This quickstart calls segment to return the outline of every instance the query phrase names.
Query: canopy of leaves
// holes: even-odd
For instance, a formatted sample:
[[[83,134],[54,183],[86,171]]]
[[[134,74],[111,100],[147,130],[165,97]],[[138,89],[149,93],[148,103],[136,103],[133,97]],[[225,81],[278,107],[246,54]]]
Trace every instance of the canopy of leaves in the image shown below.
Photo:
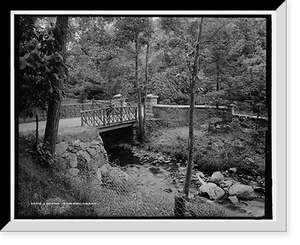
[[[92,16],[90,17],[70,17],[68,38],[66,63],[69,71],[67,80],[64,86],[65,97],[72,98],[78,98],[83,92],[88,99],[111,99],[114,94],[121,93],[130,100],[136,100],[135,81],[135,55],[138,51],[139,78],[140,86],[143,91],[147,88],[149,93],[158,94],[160,102],[174,104],[188,104],[193,61],[199,18],[193,17],[170,16],[166,17],[130,16]],[[196,86],[196,104],[228,105],[234,103],[247,110],[266,112],[266,18],[227,18],[205,18],[203,26],[203,37],[200,46],[200,69]],[[59,53],[53,52],[56,44],[54,38],[52,19],[48,17],[33,19],[20,17],[20,76],[22,81],[20,85],[22,97],[26,99],[21,104],[26,104],[26,100],[33,102],[30,89],[47,92],[37,97],[40,105],[43,99],[50,95],[54,88],[49,81],[62,75],[53,71],[54,67],[60,64],[61,58]],[[139,44],[137,51],[135,42]],[[148,78],[146,83],[145,72]],[[147,62],[147,71],[145,67]]]

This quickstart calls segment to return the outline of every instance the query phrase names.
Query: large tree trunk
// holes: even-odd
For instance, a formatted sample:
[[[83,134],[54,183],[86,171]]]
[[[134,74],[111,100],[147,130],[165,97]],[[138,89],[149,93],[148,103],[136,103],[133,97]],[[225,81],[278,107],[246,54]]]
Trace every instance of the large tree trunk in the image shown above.
[[[202,36],[202,34],[203,18],[201,18],[199,26],[199,30],[195,49],[195,53],[194,60],[192,77],[190,87],[190,105],[189,126],[189,146],[188,161],[186,173],[186,177],[184,189],[183,191],[185,195],[186,199],[188,199],[188,197],[190,186],[192,169],[193,165],[194,151],[194,118],[195,96],[195,86],[197,78],[198,70],[199,66],[200,44]]]
[[[49,145],[49,149],[52,154],[55,152],[55,146],[57,138],[58,129],[60,116],[61,98],[61,94],[63,83],[63,78],[57,79],[54,76],[52,80],[52,85],[55,89],[54,90],[54,95],[48,103],[47,119],[44,138],[44,143]],[[62,53],[64,61],[65,61],[66,49],[66,41],[68,22],[68,17],[62,16],[58,16],[57,18],[55,30],[55,39],[57,43],[57,51]],[[62,73],[61,68],[57,68],[56,74]]]

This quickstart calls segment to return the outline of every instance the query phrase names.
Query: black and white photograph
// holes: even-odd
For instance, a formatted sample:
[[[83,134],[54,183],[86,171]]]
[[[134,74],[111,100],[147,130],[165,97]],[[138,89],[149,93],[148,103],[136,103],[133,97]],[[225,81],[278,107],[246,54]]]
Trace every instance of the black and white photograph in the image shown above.
[[[54,11],[31,13],[24,12],[13,15],[14,51],[14,108],[15,128],[14,197],[14,220],[21,220],[166,220],[172,222],[180,220],[233,220],[273,221],[274,217],[274,186],[272,134],[273,127],[272,116],[273,57],[272,48],[274,41],[271,15],[262,13],[254,14],[206,14],[170,13],[122,14],[118,13],[64,14]]]

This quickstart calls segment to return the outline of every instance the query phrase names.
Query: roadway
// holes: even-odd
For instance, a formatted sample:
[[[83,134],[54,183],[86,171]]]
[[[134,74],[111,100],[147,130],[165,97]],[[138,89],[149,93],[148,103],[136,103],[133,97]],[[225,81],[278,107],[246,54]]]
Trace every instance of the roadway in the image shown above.
[[[64,128],[70,128],[77,127],[81,126],[81,117],[75,117],[77,118],[72,118],[60,119],[59,124],[59,129]],[[23,123],[19,124],[19,132],[25,132],[34,131],[36,128],[36,122],[31,122],[27,123]],[[44,131],[46,126],[46,121],[40,121],[39,124],[39,131]]]

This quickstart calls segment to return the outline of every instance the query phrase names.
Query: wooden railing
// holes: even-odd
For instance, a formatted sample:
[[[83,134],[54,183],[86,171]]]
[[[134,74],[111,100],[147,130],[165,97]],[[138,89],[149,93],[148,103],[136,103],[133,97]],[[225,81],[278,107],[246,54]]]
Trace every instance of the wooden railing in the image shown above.
[[[81,125],[84,126],[97,126],[108,127],[112,125],[120,124],[128,122],[133,122],[137,120],[137,107],[108,107],[106,108],[89,110],[81,111]]]

